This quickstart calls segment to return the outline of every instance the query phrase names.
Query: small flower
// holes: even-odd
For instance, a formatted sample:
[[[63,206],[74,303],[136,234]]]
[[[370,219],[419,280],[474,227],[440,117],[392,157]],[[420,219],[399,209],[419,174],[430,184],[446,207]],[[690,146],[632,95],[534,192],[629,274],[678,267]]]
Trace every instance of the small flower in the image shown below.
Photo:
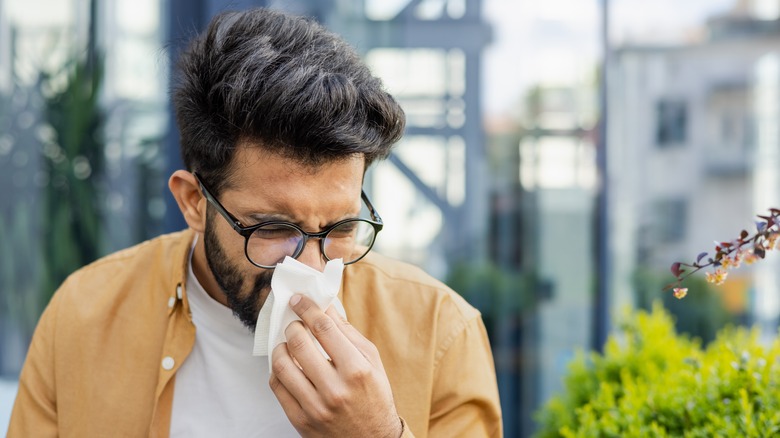
[[[744,255],[744,251],[738,251],[734,256],[733,261],[732,259],[732,264],[735,269],[740,267],[743,260]]]
[[[720,261],[721,267],[724,269],[728,269],[734,265],[734,261],[729,257],[727,256],[723,256]]]
[[[728,274],[723,268],[718,268],[712,273],[709,272],[705,274],[706,276],[706,281],[713,284],[718,285],[722,285],[725,281],[728,275]]]
[[[744,262],[748,265],[752,265],[754,263],[758,260],[759,260],[759,257],[755,255],[752,251],[748,251],[750,252],[747,252],[744,258]]]
[[[684,298],[687,294],[688,288],[682,288],[678,287],[673,289],[673,296],[678,299],[680,299]]]
[[[780,236],[778,233],[772,233],[767,236],[767,239],[765,243],[765,248],[768,250],[775,249],[777,246],[778,237]]]

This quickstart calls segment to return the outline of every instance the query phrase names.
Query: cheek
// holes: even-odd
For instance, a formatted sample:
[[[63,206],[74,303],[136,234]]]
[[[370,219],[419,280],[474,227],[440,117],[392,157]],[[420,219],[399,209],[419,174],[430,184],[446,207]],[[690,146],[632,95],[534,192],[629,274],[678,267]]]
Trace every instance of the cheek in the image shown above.
[[[222,267],[223,274],[239,275],[245,278],[254,266],[247,259],[244,252],[244,245],[245,239],[237,233],[220,217],[216,215],[209,215],[206,221],[205,240],[207,244],[207,251],[212,263]]]
[[[245,238],[234,231],[228,224],[223,221],[223,224],[216,224],[215,233],[218,239],[224,255],[229,263],[242,271],[247,270],[248,266],[252,266],[245,257]]]
[[[243,280],[242,295],[247,293],[247,290],[256,288],[256,285],[266,281],[270,283],[271,271],[259,268],[250,262],[245,253],[245,239],[230,228],[226,230],[222,230],[221,239],[221,244],[223,252],[224,262],[230,266],[232,271]]]

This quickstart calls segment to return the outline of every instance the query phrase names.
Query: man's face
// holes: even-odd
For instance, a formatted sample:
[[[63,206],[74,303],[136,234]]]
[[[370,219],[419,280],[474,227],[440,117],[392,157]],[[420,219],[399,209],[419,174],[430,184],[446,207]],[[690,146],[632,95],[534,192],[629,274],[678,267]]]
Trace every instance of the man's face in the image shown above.
[[[253,144],[238,147],[232,166],[232,183],[218,195],[220,201],[245,227],[274,219],[291,222],[310,232],[317,232],[342,219],[359,216],[364,162],[363,157],[355,157],[313,168],[265,151]],[[269,293],[273,270],[258,268],[249,262],[244,253],[244,238],[234,231],[224,218],[209,204],[204,237],[205,256],[212,275],[227,299],[228,305],[246,326],[254,330],[259,312]],[[320,252],[319,241],[312,239],[297,260],[321,271],[326,261]]]

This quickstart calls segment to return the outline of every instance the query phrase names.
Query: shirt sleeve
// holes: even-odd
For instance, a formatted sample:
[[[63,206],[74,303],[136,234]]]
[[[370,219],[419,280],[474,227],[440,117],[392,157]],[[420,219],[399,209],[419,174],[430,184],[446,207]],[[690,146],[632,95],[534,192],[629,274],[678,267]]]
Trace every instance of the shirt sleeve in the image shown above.
[[[57,415],[54,362],[54,340],[58,310],[59,294],[55,294],[40,319],[33,336],[27,356],[20,375],[18,391],[12,412],[7,437],[11,438],[36,436],[37,437],[54,437],[58,435],[57,426]]]
[[[443,353],[436,365],[434,387],[428,437],[502,437],[502,429],[500,405],[494,363],[485,327],[478,313],[476,316],[467,321],[464,328],[452,337],[451,341],[444,345]]]

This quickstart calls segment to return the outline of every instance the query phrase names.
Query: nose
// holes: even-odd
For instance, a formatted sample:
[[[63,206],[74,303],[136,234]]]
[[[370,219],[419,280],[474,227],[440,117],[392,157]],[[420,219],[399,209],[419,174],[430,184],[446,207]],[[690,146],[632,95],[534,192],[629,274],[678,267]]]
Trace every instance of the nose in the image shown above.
[[[327,261],[324,256],[320,248],[320,240],[316,238],[309,238],[301,253],[297,258],[298,261],[307,265],[321,272],[324,271],[324,268]]]

